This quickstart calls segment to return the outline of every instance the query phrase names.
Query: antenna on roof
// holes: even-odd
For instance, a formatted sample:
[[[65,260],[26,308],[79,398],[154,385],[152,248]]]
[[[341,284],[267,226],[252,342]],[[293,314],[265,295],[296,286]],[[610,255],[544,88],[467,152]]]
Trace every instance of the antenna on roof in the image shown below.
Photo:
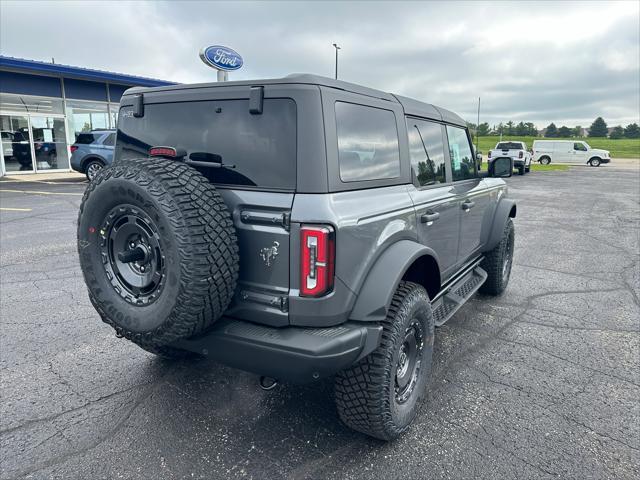
[[[55,64],[55,59],[53,56],[51,59],[51,63],[54,64]]]

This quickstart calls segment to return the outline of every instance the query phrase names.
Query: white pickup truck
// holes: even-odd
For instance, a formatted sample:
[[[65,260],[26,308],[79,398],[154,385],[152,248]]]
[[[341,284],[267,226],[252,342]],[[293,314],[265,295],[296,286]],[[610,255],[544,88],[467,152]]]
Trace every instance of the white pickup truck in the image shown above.
[[[488,163],[490,163],[497,158],[504,157],[510,157],[513,161],[514,167],[518,169],[519,174],[522,175],[529,172],[532,159],[532,153],[528,151],[525,143],[520,141],[504,141],[497,143],[495,148],[489,151],[488,156]]]

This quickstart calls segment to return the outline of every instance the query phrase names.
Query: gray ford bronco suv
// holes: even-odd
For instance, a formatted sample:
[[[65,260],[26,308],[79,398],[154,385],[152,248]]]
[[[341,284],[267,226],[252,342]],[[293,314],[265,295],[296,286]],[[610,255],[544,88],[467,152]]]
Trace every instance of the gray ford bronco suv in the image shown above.
[[[430,377],[435,327],[444,324],[477,290],[498,296],[508,284],[512,262],[516,208],[501,177],[512,175],[511,158],[493,162],[491,172],[480,174],[464,119],[445,109],[365,87],[311,75],[294,75],[279,79],[129,89],[121,100],[114,164],[98,173],[83,196],[78,223],[78,254],[91,301],[102,318],[119,335],[156,354],[171,358],[201,354],[271,379],[302,383],[335,375],[335,397],[340,418],[353,429],[389,441],[410,427]]]

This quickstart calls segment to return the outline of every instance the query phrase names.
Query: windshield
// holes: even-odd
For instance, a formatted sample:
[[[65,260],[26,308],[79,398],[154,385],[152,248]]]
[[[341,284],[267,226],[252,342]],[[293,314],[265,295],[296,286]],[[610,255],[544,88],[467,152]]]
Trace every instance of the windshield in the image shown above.
[[[501,142],[497,144],[496,149],[508,150],[515,149],[525,149],[524,145],[520,142]]]
[[[591,148],[586,142],[582,142],[583,144],[587,149],[588,150],[592,149]]]

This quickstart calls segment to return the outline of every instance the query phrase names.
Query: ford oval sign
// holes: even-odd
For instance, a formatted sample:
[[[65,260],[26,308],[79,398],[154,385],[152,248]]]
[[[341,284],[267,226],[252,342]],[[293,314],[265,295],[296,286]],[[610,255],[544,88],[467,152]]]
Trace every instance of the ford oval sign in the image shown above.
[[[201,49],[200,56],[203,62],[216,69],[224,71],[232,71],[240,69],[243,64],[243,59],[237,52],[227,47],[216,45]]]

